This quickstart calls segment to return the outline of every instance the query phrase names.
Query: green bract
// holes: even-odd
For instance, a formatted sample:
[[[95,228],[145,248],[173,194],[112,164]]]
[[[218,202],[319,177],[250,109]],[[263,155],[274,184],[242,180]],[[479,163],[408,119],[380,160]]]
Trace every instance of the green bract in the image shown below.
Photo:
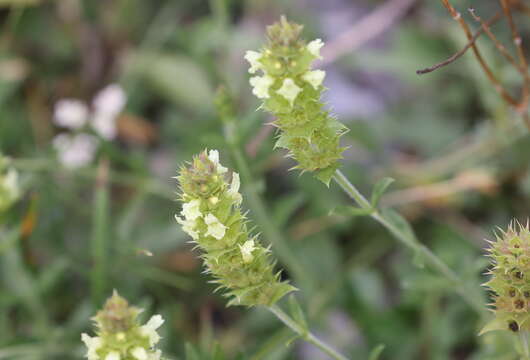
[[[176,220],[181,224],[183,229],[203,251],[202,257],[209,273],[215,277],[219,287],[227,289],[226,296],[232,298],[228,305],[271,305],[294,288],[286,282],[280,282],[280,272],[274,273],[274,264],[270,259],[270,251],[259,244],[256,236],[252,236],[247,227],[247,221],[240,207],[242,198],[239,192],[239,175],[235,172],[229,177],[227,169],[219,163],[219,154],[215,149],[208,152],[205,151],[195,157],[189,166],[182,167],[177,177],[180,187],[180,199],[183,203],[182,210]]]
[[[480,333],[484,333],[493,330],[530,331],[530,232],[528,226],[524,227],[519,224],[511,224],[507,231],[502,231],[497,237],[496,241],[491,243],[489,253],[494,265],[490,272],[491,278],[485,285],[494,292],[493,303],[495,319],[488,323]]]
[[[155,315],[144,325],[140,325],[137,319],[138,314],[143,310],[135,307],[129,306],[127,301],[115,292],[110,299],[108,299],[104,307],[93,319],[97,327],[97,336],[93,337],[83,333],[81,338],[87,347],[87,352],[86,357],[90,360],[160,360],[161,355],[161,351],[153,348],[160,339],[156,331],[164,321],[160,315]]]
[[[262,107],[277,117],[273,124],[280,129],[276,147],[288,149],[289,155],[299,163],[295,168],[316,173],[317,178],[328,184],[339,164],[344,148],[340,147],[340,136],[346,132],[346,128],[326,111],[320,98],[324,88],[322,84],[326,73],[321,70],[311,70],[311,65],[314,60],[320,58],[320,48],[324,45],[320,38],[307,43],[299,37],[303,26],[288,22],[283,16],[280,22],[268,27],[268,42],[261,52],[247,51],[245,58],[251,65],[249,72],[253,74],[261,70],[262,75],[249,78],[255,95],[264,101]]]

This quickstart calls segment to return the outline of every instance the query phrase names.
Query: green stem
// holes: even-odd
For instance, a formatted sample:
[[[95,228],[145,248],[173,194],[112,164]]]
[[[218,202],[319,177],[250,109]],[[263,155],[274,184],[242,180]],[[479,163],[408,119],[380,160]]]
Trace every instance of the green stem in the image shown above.
[[[341,360],[349,360],[347,358],[336,351],[313,334],[311,332],[300,325],[280,308],[276,305],[273,305],[267,308],[270,311],[281,321],[292,330],[299,335],[306,341],[314,345],[330,356],[334,359]]]
[[[346,194],[351,198],[363,209],[370,210],[370,216],[384,227],[401,242],[423,257],[432,267],[456,286],[457,291],[470,306],[479,314],[485,314],[485,310],[483,304],[474,297],[475,291],[468,289],[464,282],[459,278],[457,274],[450,269],[443,261],[424,245],[419,242],[407,232],[403,231],[385,218],[377,209],[373,209],[372,205],[345,176],[340,170],[337,170],[333,178]]]
[[[98,174],[96,178],[95,193],[93,209],[93,222],[91,247],[93,262],[93,268],[91,272],[91,289],[92,299],[94,306],[98,306],[103,299],[104,293],[106,289],[108,249],[107,235],[107,224],[109,213],[108,175],[108,162],[103,158],[99,165]]]
[[[520,331],[519,334],[520,345],[521,345],[523,357],[524,360],[529,360],[530,358],[530,351],[528,342],[527,333],[526,331]]]

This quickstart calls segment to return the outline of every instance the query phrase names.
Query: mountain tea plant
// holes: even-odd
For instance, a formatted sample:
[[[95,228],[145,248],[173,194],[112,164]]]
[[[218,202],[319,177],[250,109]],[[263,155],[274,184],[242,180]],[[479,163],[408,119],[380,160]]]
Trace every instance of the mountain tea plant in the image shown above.
[[[153,315],[146,324],[141,325],[137,317],[143,310],[128,304],[127,300],[120,296],[115,290],[113,295],[107,300],[103,308],[93,318],[96,328],[96,336],[92,337],[85,333],[82,334],[81,339],[85,343],[87,350],[86,356],[88,360],[161,360],[161,351],[154,348],[161,338],[156,331],[164,322],[160,315]]]
[[[243,43],[238,33],[275,14],[303,9],[276,1],[264,2],[211,1],[199,6],[191,1],[48,2],[37,0],[0,0],[2,24],[0,71],[0,360],[247,360],[324,359],[415,360],[419,359],[530,360],[530,222],[513,221],[484,251],[479,224],[525,218],[530,188],[528,169],[530,80],[525,42],[530,33],[521,19],[530,19],[530,6],[523,0],[500,0],[463,14],[447,0],[440,1],[466,36],[460,52],[416,74],[438,72],[472,50],[478,71],[455,72],[437,82],[444,94],[428,103],[426,94],[404,81],[401,67],[418,58],[431,62],[424,49],[442,51],[458,33],[424,44],[431,31],[448,27],[427,9],[431,2],[387,0],[348,31],[334,39],[334,24],[323,31],[330,39],[305,38],[304,27],[283,17],[263,30],[262,47],[249,36]],[[352,88],[359,74],[373,84],[374,98],[403,87],[405,106],[377,98],[377,126],[345,111],[339,120],[323,97],[328,90],[342,87],[334,73]],[[348,74],[328,66],[341,54],[351,53],[368,40],[381,37],[394,48],[391,52],[367,52],[345,62]],[[389,41],[384,32],[404,16],[422,25],[420,32],[409,26]],[[475,170],[488,174],[488,190],[469,196],[464,192],[481,188],[471,181]],[[133,306],[115,290],[119,284],[119,292],[157,314],[141,321],[142,309]],[[466,110],[467,124],[458,116],[432,125],[454,108]],[[493,120],[461,138],[456,135],[488,116]],[[34,35],[46,32],[51,46],[35,46]],[[390,77],[378,69],[390,64],[401,69]],[[55,83],[52,77],[80,66],[79,79],[68,72]],[[441,152],[439,141],[451,152],[426,161],[422,159]],[[362,190],[376,175],[380,177],[367,196]],[[175,13],[184,19],[185,32],[174,26]],[[350,166],[350,147],[362,166]],[[398,179],[400,189],[387,194],[394,181],[386,173]],[[488,85],[492,85],[498,96],[488,96]],[[212,84],[224,80],[216,95]],[[210,6],[211,14],[194,18]],[[10,156],[18,151],[32,157]],[[489,61],[492,54],[504,61]],[[352,72],[358,64],[368,68]],[[504,31],[493,27],[504,22]],[[309,19],[306,13],[292,16]]]

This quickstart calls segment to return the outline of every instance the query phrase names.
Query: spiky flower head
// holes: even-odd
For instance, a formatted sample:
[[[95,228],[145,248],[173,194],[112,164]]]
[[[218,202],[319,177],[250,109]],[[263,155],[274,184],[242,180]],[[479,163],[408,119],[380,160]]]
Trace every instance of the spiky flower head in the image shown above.
[[[19,197],[20,193],[18,181],[18,172],[10,164],[10,160],[6,157],[4,157],[0,152],[0,214],[7,210]]]
[[[346,128],[325,110],[320,96],[324,90],[323,81],[326,73],[321,70],[312,70],[311,65],[314,60],[321,59],[320,50],[324,44],[319,38],[308,43],[301,37],[303,26],[287,21],[284,17],[277,23],[267,28],[268,42],[261,52],[247,51],[245,58],[250,64],[249,73],[255,74],[260,70],[262,74],[251,77],[250,82],[254,95],[263,100],[262,108],[276,116],[274,123],[279,129],[276,147],[289,149],[289,155],[299,163],[296,167],[304,171],[314,172],[321,181],[328,184],[339,164],[344,148],[340,147],[340,137],[346,132]]]
[[[93,319],[97,327],[96,332],[97,336],[93,337],[83,333],[81,338],[87,347],[87,352],[86,357],[90,360],[160,360],[161,355],[161,351],[154,348],[160,339],[160,337],[156,331],[163,323],[164,321],[160,315],[154,315],[145,325],[140,325],[137,317],[143,310],[129,305],[128,302],[115,291],[113,294],[106,302],[103,309],[99,311]]]
[[[492,242],[488,251],[494,265],[490,271],[491,278],[485,285],[494,292],[492,305],[495,318],[484,327],[480,334],[493,330],[530,331],[530,233],[528,225],[524,226],[515,222],[510,225],[506,231],[500,230],[496,237],[496,241]]]
[[[231,298],[229,305],[243,305],[247,306],[264,305],[271,305],[295,288],[285,282],[280,281],[280,272],[274,272],[274,264],[270,258],[270,251],[262,246],[255,236],[251,235],[247,227],[248,222],[240,208],[242,198],[239,192],[240,182],[239,174],[229,171],[219,163],[219,152],[215,150],[205,151],[194,157],[191,163],[181,168],[178,178],[182,211],[175,216],[178,223],[182,225],[182,229],[192,237],[194,243],[203,250],[202,256],[207,272],[212,274],[215,278],[213,282],[219,284],[218,289],[227,289],[225,296]]]

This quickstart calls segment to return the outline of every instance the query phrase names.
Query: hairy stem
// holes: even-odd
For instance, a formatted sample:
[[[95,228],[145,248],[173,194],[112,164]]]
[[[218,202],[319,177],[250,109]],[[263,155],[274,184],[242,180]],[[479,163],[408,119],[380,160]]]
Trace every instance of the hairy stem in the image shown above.
[[[424,245],[420,243],[408,233],[402,230],[386,219],[377,209],[373,209],[372,205],[345,176],[340,170],[337,170],[333,178],[346,194],[351,198],[362,208],[366,210],[370,210],[370,216],[384,227],[395,237],[405,245],[421,255],[432,267],[456,286],[457,291],[470,306],[479,314],[484,314],[485,310],[480,299],[477,300],[473,295],[476,291],[468,289],[464,282],[459,278],[457,274],[450,269],[443,261]]]
[[[270,311],[281,321],[292,330],[299,335],[306,341],[314,345],[330,356],[334,359],[341,360],[347,360],[349,359],[339,353],[324,342],[316,337],[316,336],[299,324],[287,314],[279,307],[277,305],[273,305],[267,308]]]

